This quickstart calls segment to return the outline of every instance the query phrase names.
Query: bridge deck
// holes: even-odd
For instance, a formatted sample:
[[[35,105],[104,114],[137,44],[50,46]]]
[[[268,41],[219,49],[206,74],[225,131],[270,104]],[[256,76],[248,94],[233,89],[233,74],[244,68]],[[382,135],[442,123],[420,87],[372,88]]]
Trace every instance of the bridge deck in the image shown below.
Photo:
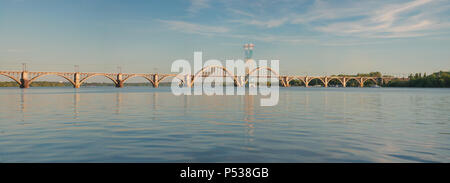
[[[191,87],[198,77],[229,77],[233,78],[236,86],[243,86],[249,82],[249,77],[278,78],[280,83],[285,87],[289,87],[292,80],[301,80],[308,87],[309,82],[315,79],[319,79],[324,85],[326,88],[331,80],[337,80],[345,87],[347,82],[351,80],[356,80],[362,88],[366,81],[371,80],[378,84],[379,83],[384,83],[394,79],[408,80],[408,78],[388,77],[345,76],[316,76],[294,75],[279,75],[271,70],[269,69],[273,73],[265,75],[255,75],[251,72],[244,76],[233,75],[229,72],[222,72],[221,74],[209,73],[201,71],[195,74],[181,76],[177,74],[149,73],[110,73],[88,72],[43,72],[21,71],[0,71],[0,75],[2,75],[10,78],[17,82],[22,88],[28,88],[31,83],[42,76],[50,75],[54,75],[62,77],[74,85],[75,88],[79,88],[83,82],[94,76],[103,76],[113,81],[116,85],[116,87],[123,87],[123,83],[127,80],[134,77],[143,77],[151,82],[154,87],[158,87],[159,83],[165,79],[171,77],[176,77],[184,84]]]

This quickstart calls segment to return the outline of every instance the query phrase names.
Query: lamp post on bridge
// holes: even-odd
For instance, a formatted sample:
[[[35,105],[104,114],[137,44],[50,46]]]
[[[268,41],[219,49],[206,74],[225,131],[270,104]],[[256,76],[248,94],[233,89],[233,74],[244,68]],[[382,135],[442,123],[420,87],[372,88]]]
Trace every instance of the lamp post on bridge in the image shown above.
[[[27,72],[27,64],[26,63],[22,63],[22,70],[23,72]]]

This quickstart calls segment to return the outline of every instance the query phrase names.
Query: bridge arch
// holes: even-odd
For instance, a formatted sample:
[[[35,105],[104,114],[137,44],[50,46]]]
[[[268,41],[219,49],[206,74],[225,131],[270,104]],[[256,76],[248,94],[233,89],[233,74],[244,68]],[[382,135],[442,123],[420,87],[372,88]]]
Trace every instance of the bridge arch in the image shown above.
[[[334,77],[330,77],[329,79],[328,77],[328,83],[329,83],[334,80],[340,81],[338,82],[343,86],[345,86],[343,79],[343,78]]]
[[[54,73],[47,73],[43,74],[36,76],[31,79],[30,79],[28,84],[30,84],[37,79],[44,76],[53,75],[61,77],[65,79],[70,82],[73,86],[75,86],[75,82],[73,80],[66,76],[62,74]]]
[[[251,71],[247,74],[249,76],[255,72],[263,69],[269,70],[270,72],[274,74],[278,77],[279,77],[279,74],[271,68],[266,66],[262,66],[257,68],[256,68]]]
[[[370,80],[374,82],[374,83],[378,83],[378,81],[374,78],[367,78],[363,80],[365,82]]]
[[[21,81],[18,79],[17,79],[14,77],[8,74],[4,73],[0,73],[0,75],[6,76],[7,77],[15,81],[17,84],[21,85]]]
[[[393,80],[395,79],[391,78],[381,78],[382,81],[381,82],[385,84],[387,84]]]
[[[268,70],[269,71],[274,74],[276,74],[274,75],[278,78],[280,77],[278,73],[271,68],[266,66],[263,66],[256,68],[251,71],[248,71],[250,72],[246,75],[249,76],[250,76],[257,71],[264,69]],[[248,78],[244,81],[243,85],[247,84],[249,79],[249,77],[246,77]]]
[[[164,75],[160,78],[159,78],[157,82],[159,83],[166,79],[166,78],[170,78],[171,77],[176,78],[180,80],[180,83],[178,84],[185,84],[184,78],[181,78],[177,75]]]
[[[293,77],[288,80],[289,85],[293,85],[291,83],[291,81],[295,81],[295,80],[299,81],[305,85],[306,87],[306,82],[304,78],[302,77]],[[301,86],[300,84],[299,86]]]
[[[167,78],[168,78],[172,77],[177,78],[182,82],[184,82],[184,78],[181,78],[177,75],[166,75],[162,76],[161,78],[159,78],[158,82],[160,82]]]
[[[225,72],[230,76],[227,77],[232,77],[235,83],[239,86],[239,81],[236,76],[232,74],[229,70],[222,66],[212,65],[210,66],[208,66],[204,67],[193,76],[189,85],[191,87],[194,83],[195,79],[206,70],[208,69],[215,68],[221,69],[221,70]]]
[[[119,84],[118,83],[115,78],[112,77],[106,74],[92,74],[90,75],[89,75],[86,77],[80,80],[80,85],[82,84],[88,79],[95,76],[103,76],[109,79],[114,82],[115,85]]]
[[[348,86],[348,82],[352,80],[358,81],[357,82],[360,86],[361,84],[360,78],[354,77],[350,77],[345,79],[347,80],[345,82],[347,87]]]
[[[306,83],[305,78],[301,77],[296,77],[293,79],[296,79],[302,81],[304,83]]]
[[[320,84],[321,82],[323,86],[326,86],[326,83],[322,77],[311,77],[309,78],[308,79],[308,87],[310,85],[311,81],[316,80],[320,81]]]
[[[378,81],[374,78],[372,77],[368,77],[370,78],[363,78],[362,81],[361,87],[365,85],[363,84],[366,84],[367,81],[373,82],[375,85],[378,85]],[[369,84],[368,86],[370,86]]]
[[[153,86],[155,83],[152,78],[149,77],[145,75],[139,74],[133,74],[129,76],[122,80],[123,83],[129,79],[136,77],[140,77],[144,78],[149,81]]]

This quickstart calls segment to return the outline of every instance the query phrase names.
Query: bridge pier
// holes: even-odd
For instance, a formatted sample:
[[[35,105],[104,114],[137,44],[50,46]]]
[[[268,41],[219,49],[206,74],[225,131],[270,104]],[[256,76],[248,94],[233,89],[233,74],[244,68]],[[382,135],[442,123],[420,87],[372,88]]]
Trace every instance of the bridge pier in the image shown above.
[[[360,79],[360,86],[361,88],[364,87],[364,81],[362,77]]]
[[[307,76],[306,76],[304,81],[305,85],[305,87],[309,87],[309,82],[312,80]]]
[[[117,76],[116,83],[115,82],[115,87],[119,88],[123,88],[124,84],[124,80],[122,79],[122,75],[120,72]]]
[[[184,81],[185,86],[190,87],[192,87],[192,82],[193,82],[191,78],[191,75],[186,75],[185,74],[184,79],[185,83]]]
[[[290,87],[289,78],[286,76],[282,77],[281,78],[281,82],[284,88],[285,87]]]
[[[153,86],[154,88],[158,88],[159,86],[159,81],[160,83],[158,74],[154,74],[156,75],[153,75],[153,83],[154,81]]]
[[[234,85],[234,87],[240,87],[242,82],[243,83],[245,82],[243,81],[242,81],[242,77],[241,77],[237,78],[237,79],[233,81]],[[226,81],[225,79],[224,81]],[[240,80],[240,84],[239,82]]]
[[[384,84],[388,84],[391,80],[392,79],[387,79],[381,78],[382,84],[381,82],[382,86]]]
[[[78,72],[77,71],[74,75],[74,88],[80,88],[81,85],[80,80],[80,73]]]
[[[21,78],[21,83],[20,88],[29,88],[30,84],[29,85],[29,80],[22,80]]]
[[[325,77],[324,80],[324,87],[328,87],[328,82],[329,82],[327,77]]]
[[[124,86],[124,81],[122,80],[118,80],[115,86],[118,88],[123,88]]]
[[[237,75],[236,80],[233,81],[235,87],[245,86],[245,77],[243,76],[238,76]]]
[[[30,81],[28,77],[28,72],[24,71],[21,74],[20,84],[20,88],[29,88],[30,84]]]

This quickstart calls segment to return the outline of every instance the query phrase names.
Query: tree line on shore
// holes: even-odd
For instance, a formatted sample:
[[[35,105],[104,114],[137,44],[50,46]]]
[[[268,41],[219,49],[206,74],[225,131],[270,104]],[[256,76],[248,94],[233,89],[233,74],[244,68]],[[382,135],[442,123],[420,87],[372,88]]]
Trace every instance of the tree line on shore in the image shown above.
[[[426,87],[445,88],[449,88],[450,86],[450,72],[449,72],[440,71],[429,75],[428,76],[425,72],[424,74],[418,73],[409,75],[409,81],[394,80],[386,84],[387,87]]]
[[[381,86],[388,87],[419,87],[448,88],[450,87],[450,72],[446,71],[441,71],[428,75],[425,73],[418,73],[409,75],[409,80],[397,80],[395,79],[387,83],[385,83]],[[60,82],[40,81],[36,81],[30,84],[31,87],[72,87],[73,85],[68,82]],[[386,75],[383,75],[379,72],[371,72],[369,73],[359,73],[355,75],[347,75],[341,74],[332,76],[362,77],[390,77]],[[0,82],[0,87],[20,87],[17,83],[13,81],[7,81],[3,82]],[[84,83],[83,86],[114,86],[114,83]],[[124,86],[152,86],[151,83],[124,83]],[[294,79],[290,83],[291,86],[304,86],[304,83],[299,80]],[[351,80],[347,82],[347,87],[358,87],[359,83],[355,80]],[[313,79],[308,86],[323,85],[323,83],[318,79]],[[334,80],[329,81],[328,86],[340,86],[341,84],[338,80],[334,79]],[[377,84],[371,80],[369,80],[364,83],[365,86],[372,86]],[[160,83],[160,86],[169,86],[172,84],[168,82],[163,82],[165,83]]]

